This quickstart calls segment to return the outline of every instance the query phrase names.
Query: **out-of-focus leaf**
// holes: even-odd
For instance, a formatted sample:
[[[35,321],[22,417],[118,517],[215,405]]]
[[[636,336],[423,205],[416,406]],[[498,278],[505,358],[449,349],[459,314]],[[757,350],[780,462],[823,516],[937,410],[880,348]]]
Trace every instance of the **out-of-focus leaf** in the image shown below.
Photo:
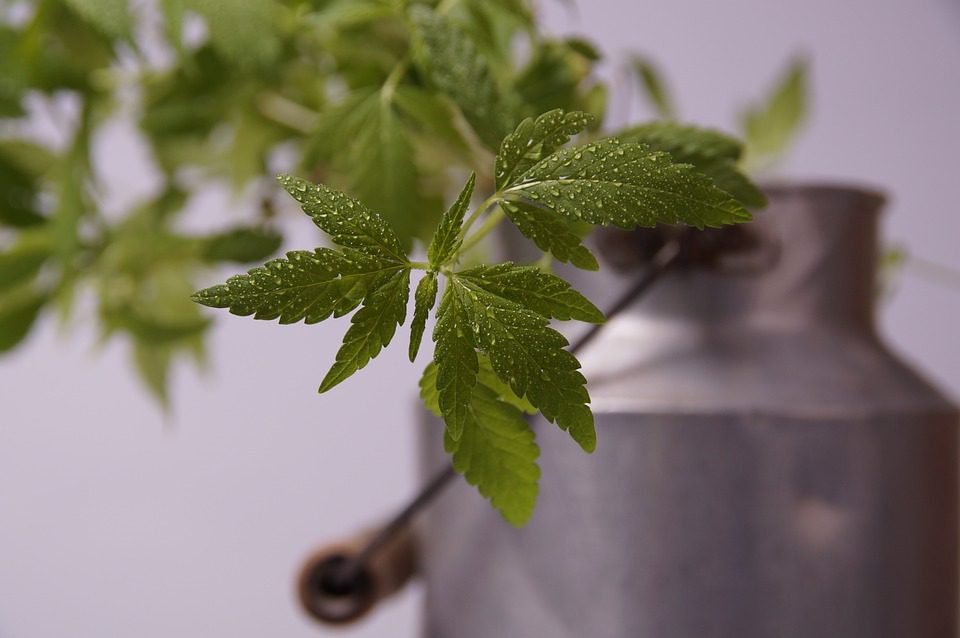
[[[206,22],[211,44],[224,57],[242,66],[253,67],[265,67],[275,61],[280,54],[281,44],[277,30],[279,22],[279,4],[274,0],[183,0],[185,7],[203,16]]]
[[[162,344],[182,340],[202,334],[211,324],[210,320],[202,317],[185,318],[178,320],[167,319],[159,320],[142,314],[136,311],[129,310],[123,313],[117,313],[112,318],[112,328],[128,332],[144,342],[154,344]]]
[[[30,175],[38,177],[44,176],[56,165],[57,157],[51,150],[32,141],[18,138],[0,139],[0,156]]]
[[[239,190],[251,180],[267,173],[266,161],[269,151],[288,136],[284,130],[252,109],[247,108],[236,113],[234,120],[233,140],[226,157],[228,172],[236,189]]]
[[[185,5],[185,0],[159,0],[159,6],[163,15],[163,29],[168,42],[181,56],[184,52],[183,43],[183,22],[186,8]]]
[[[0,23],[0,117],[21,117],[25,112],[22,105],[23,91],[23,83],[18,80],[16,67],[18,63],[17,52],[17,45],[20,36],[18,31]]]
[[[74,11],[101,31],[104,35],[117,39],[128,39],[131,35],[133,21],[130,11],[129,0],[64,0]]]
[[[803,58],[797,58],[792,61],[784,74],[780,77],[767,97],[760,103],[746,110],[741,119],[746,147],[746,156],[743,162],[751,172],[767,167],[777,161],[793,141],[806,119],[809,97],[809,90],[807,84],[807,63]]]
[[[282,243],[282,236],[274,230],[251,227],[239,227],[234,229],[208,237],[203,240],[201,253],[202,257],[208,260],[218,262],[249,263],[263,260],[271,256],[279,249]]]
[[[396,8],[387,0],[334,0],[306,18],[307,23],[317,28],[334,32],[363,26],[380,19],[388,18],[396,14]]]
[[[884,299],[892,297],[894,293],[905,266],[909,259],[909,253],[903,245],[896,244],[884,246],[880,254],[877,276],[877,298]]]
[[[59,161],[55,171],[55,189],[56,203],[50,222],[50,227],[53,244],[53,255],[59,264],[62,275],[58,288],[58,302],[62,317],[68,316],[72,306],[74,291],[74,284],[80,275],[76,259],[81,251],[81,237],[80,228],[82,220],[89,215],[91,207],[90,196],[88,189],[91,173],[89,149],[92,121],[92,112],[88,103],[81,110],[80,121],[70,146]]]
[[[49,169],[53,161],[52,155],[42,147],[20,140],[0,140],[0,225],[19,227],[37,226],[46,220],[37,210],[37,198],[41,179]]]
[[[654,63],[645,57],[639,56],[634,56],[631,61],[631,67],[638,81],[641,90],[660,118],[667,120],[675,119],[677,115],[675,104],[665,81]]]
[[[491,149],[495,149],[517,119],[517,108],[509,94],[502,92],[496,81],[486,60],[481,56],[469,35],[449,20],[421,5],[415,5],[410,13],[414,31],[414,57],[418,67],[436,89],[447,96],[457,105],[480,139]]]
[[[155,156],[162,169],[169,174],[186,165],[210,164],[216,160],[217,153],[209,139],[214,130],[231,122],[235,118],[237,100],[250,94],[246,81],[234,78],[230,68],[210,45],[199,48],[186,62],[161,75],[150,77],[144,84],[143,110],[140,125],[150,141]]]
[[[382,94],[377,93],[363,108],[364,123],[360,127],[350,152],[349,190],[372,208],[380,212],[398,233],[404,245],[409,246],[410,240],[414,234],[421,215],[434,209],[420,194],[418,167],[413,160],[413,148],[408,131],[404,123],[390,104],[384,105]]]
[[[423,227],[432,227],[439,214],[440,200],[425,189],[414,153],[412,131],[414,124],[395,108],[391,96],[379,91],[348,98],[343,105],[326,112],[314,137],[312,155],[318,161],[324,159],[342,176],[345,190],[381,214],[396,231],[404,247],[409,247],[413,239]],[[414,93],[404,91],[404,101]]]
[[[92,81],[94,72],[109,67],[114,60],[114,48],[112,39],[77,12],[66,2],[39,2],[32,19],[18,35],[12,67],[13,78],[23,86],[46,92],[73,90],[89,95],[98,92]]]
[[[134,363],[142,381],[161,404],[165,407],[169,405],[168,381],[170,369],[173,357],[174,349],[167,345],[157,345],[134,339],[132,346]]]
[[[105,335],[120,332],[130,337],[134,363],[146,385],[161,402],[166,403],[166,383],[171,362],[180,356],[202,354],[202,339],[211,323],[189,299],[194,288],[193,273],[207,241],[172,232],[166,225],[172,211],[182,206],[183,194],[173,188],[141,206],[114,228],[111,240],[100,256],[92,273],[96,275],[101,326]],[[242,253],[241,246],[232,249]]]
[[[519,74],[514,82],[515,89],[522,98],[528,115],[535,115],[557,108],[569,111],[586,110],[586,95],[590,88],[585,83],[591,75],[597,54],[584,40],[545,40],[535,49],[533,57],[527,66]]]
[[[508,80],[513,73],[513,55],[518,35],[522,32],[532,33],[534,29],[534,16],[530,3],[524,0],[461,0],[450,13],[457,26],[468,33],[482,55],[489,61],[493,74],[500,80]]]
[[[583,96],[581,109],[586,112],[592,115],[594,119],[592,124],[590,125],[589,130],[598,130],[603,122],[606,115],[609,101],[609,92],[605,84],[596,84],[587,89]]]
[[[48,233],[41,231],[23,231],[18,236],[18,241],[9,249],[5,251],[0,251],[0,293],[15,286],[32,280],[40,270],[44,262],[51,256],[51,243]]]
[[[9,351],[23,341],[34,324],[41,309],[48,300],[48,296],[29,287],[21,287],[0,293],[0,353]]]
[[[463,153],[469,153],[468,144],[463,135],[457,128],[455,124],[455,116],[448,104],[438,98],[430,92],[422,89],[407,85],[400,85],[393,95],[393,103],[402,115],[422,130],[425,135],[438,139],[452,148]]]

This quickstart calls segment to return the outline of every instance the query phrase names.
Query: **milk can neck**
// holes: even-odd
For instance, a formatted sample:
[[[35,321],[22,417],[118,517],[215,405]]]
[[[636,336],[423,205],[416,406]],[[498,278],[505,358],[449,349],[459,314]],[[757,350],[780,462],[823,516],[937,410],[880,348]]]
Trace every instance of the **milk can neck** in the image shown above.
[[[803,330],[827,326],[873,333],[874,300],[877,292],[878,218],[884,199],[876,193],[852,188],[818,185],[779,185],[765,188],[770,205],[755,214],[755,220],[743,228],[755,240],[749,252],[722,261],[715,267],[690,266],[674,273],[633,310],[637,313],[716,324],[738,323],[787,330]]]

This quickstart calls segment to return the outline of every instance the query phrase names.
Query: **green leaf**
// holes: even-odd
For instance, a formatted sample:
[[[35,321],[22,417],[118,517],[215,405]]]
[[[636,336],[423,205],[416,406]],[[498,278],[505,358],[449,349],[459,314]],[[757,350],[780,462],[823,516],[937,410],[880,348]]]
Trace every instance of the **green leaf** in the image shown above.
[[[396,272],[382,275],[372,284],[370,291],[363,300],[363,306],[351,319],[351,325],[336,356],[336,361],[320,385],[319,392],[323,393],[340,383],[363,367],[390,343],[398,325],[402,325],[405,319],[409,293],[410,269],[403,269]]]
[[[139,340],[134,340],[133,347],[133,360],[140,377],[151,392],[164,407],[169,406],[169,398],[167,389],[170,369],[173,357],[173,350],[170,346],[150,344]]]
[[[522,412],[532,415],[536,414],[540,411],[524,398],[518,397],[508,385],[499,379],[493,369],[489,359],[486,355],[480,354],[478,358],[479,366],[477,373],[477,382],[494,391],[501,400],[512,405]],[[441,417],[442,413],[439,403],[439,394],[437,386],[437,365],[432,360],[425,369],[419,383],[420,397],[427,409],[437,417]]]
[[[0,155],[7,164],[15,167],[19,171],[35,178],[39,178],[47,174],[56,165],[57,157],[51,150],[30,140],[14,138],[0,139]]]
[[[457,277],[469,281],[474,285],[488,292],[528,308],[545,317],[561,320],[575,320],[593,323],[604,323],[604,314],[582,295],[571,287],[569,283],[557,276],[542,270],[536,266],[519,266],[509,262],[499,264],[481,266],[457,273]]]
[[[428,247],[428,258],[432,267],[438,268],[446,264],[456,253],[462,243],[461,233],[463,218],[470,204],[476,181],[476,174],[472,173],[466,183],[457,199],[442,217],[438,228]]]
[[[282,235],[273,230],[254,227],[238,227],[203,239],[201,250],[202,257],[207,260],[217,262],[249,263],[263,260],[275,253],[282,243]]]
[[[631,67],[640,83],[640,87],[660,118],[667,120],[676,119],[676,107],[665,82],[655,65],[649,60],[640,56],[634,56],[631,62]]]
[[[505,81],[515,74],[515,52],[517,40],[524,36],[531,40],[535,32],[532,9],[528,0],[460,0],[455,3],[447,3],[452,6],[449,14],[459,27],[469,33],[478,50],[488,62],[492,72],[499,81]]]
[[[67,2],[39,2],[30,14],[30,18],[18,33],[18,39],[12,52],[8,52],[9,62],[0,58],[0,77],[7,76],[7,86],[15,90],[33,90],[51,94],[58,91],[73,90],[93,99],[103,88],[95,85],[96,72],[110,66],[116,59],[113,40]],[[80,4],[82,0],[77,0],[72,4]],[[0,41],[0,49],[6,48]]]
[[[9,118],[19,117],[25,114],[22,103],[25,86],[20,76],[22,72],[22,62],[19,58],[21,37],[21,32],[5,24],[0,24],[0,117]]]
[[[543,114],[535,119],[529,118],[521,122],[512,134],[504,139],[497,157],[495,173],[497,188],[502,189],[514,183],[525,173],[544,158],[550,155],[593,122],[593,116],[580,112],[568,112],[557,109]],[[536,243],[541,250],[552,253],[555,258],[563,262],[569,262],[583,269],[595,270],[599,268],[595,258],[581,242],[581,237],[569,222],[548,211],[530,206],[523,206],[503,201],[501,205],[505,212],[521,233]]]
[[[0,293],[15,286],[32,280],[38,273],[45,262],[51,255],[51,241],[48,233],[42,231],[23,231],[19,234],[17,242],[8,250],[0,253]]]
[[[450,436],[454,440],[459,440],[467,420],[471,392],[477,381],[478,363],[473,326],[467,315],[463,300],[452,282],[447,287],[441,300],[433,335],[435,343],[434,360],[437,366],[437,380],[438,404]]]
[[[317,323],[331,316],[340,317],[355,309],[373,287],[374,282],[381,276],[394,274],[403,268],[399,263],[352,250],[338,251],[319,247],[315,252],[295,251],[288,253],[285,259],[275,259],[242,275],[231,277],[225,284],[217,285],[195,293],[193,301],[214,308],[228,308],[232,314],[243,316],[253,315],[255,320],[279,320],[283,325],[304,321],[308,324]]]
[[[420,345],[429,313],[435,305],[438,289],[437,277],[435,272],[428,272],[419,282],[415,295],[415,311],[413,320],[411,324],[411,334],[408,355],[411,362],[415,361]]]
[[[366,204],[380,212],[397,230],[404,246],[408,246],[422,218],[434,209],[432,201],[422,193],[420,172],[414,157],[414,148],[408,124],[395,110],[389,97],[381,91],[373,94],[351,114],[347,130],[353,131],[347,144],[348,156],[342,167],[347,176],[349,190]]]
[[[568,142],[572,136],[577,135],[588,127],[594,119],[591,115],[581,112],[565,112],[559,109],[544,113],[535,119],[527,118],[520,123],[513,133],[504,138],[500,146],[496,162],[495,176],[497,189],[503,188],[514,183],[518,177],[526,172],[541,160]]]
[[[479,359],[478,383],[494,391],[501,400],[513,406],[522,412],[531,415],[537,414],[539,410],[527,400],[516,395],[509,385],[502,381],[495,372],[489,359],[486,355],[480,354]]]
[[[544,417],[570,433],[571,437],[586,451],[592,451],[596,444],[593,416],[587,405],[590,399],[585,387],[585,380],[578,370],[581,364],[565,348],[569,344],[561,334],[550,328],[548,319],[511,300],[488,291],[470,277],[452,276],[443,300],[452,299],[460,309],[461,322],[458,326],[463,334],[470,330],[478,348],[489,357],[493,368],[499,378],[510,386],[517,396],[524,397],[541,411]],[[440,354],[435,360],[442,367],[447,354]],[[476,356],[473,354],[473,366],[476,371]],[[440,384],[442,408],[443,388]],[[459,356],[461,360],[470,360],[465,356]]]
[[[163,33],[169,43],[178,54],[183,55],[185,51],[182,34],[186,0],[159,0],[159,5],[163,18]]]
[[[13,290],[5,291],[0,298],[0,353],[10,351],[20,343],[28,335],[36,320],[40,311],[48,300],[48,296],[38,292],[28,287],[19,287]]]
[[[419,382],[420,393],[420,397],[425,407],[436,417],[441,417],[442,413],[439,403],[439,394],[437,386],[437,365],[433,360],[426,366]]]
[[[438,139],[460,153],[469,154],[470,150],[469,145],[455,123],[455,109],[449,105],[449,102],[426,90],[403,84],[397,87],[393,95],[393,104],[398,111],[432,139]]]
[[[377,214],[358,201],[324,185],[313,184],[305,180],[282,174],[278,179],[287,192],[297,200],[316,225],[329,235],[334,243],[372,255],[386,257],[401,263],[406,263],[406,255],[394,230]]]
[[[317,28],[333,31],[368,26],[371,22],[390,17],[395,13],[395,9],[390,3],[383,0],[333,0],[316,13],[307,17],[306,21]]]
[[[501,205],[508,217],[522,234],[533,241],[541,250],[551,253],[553,257],[562,262],[568,262],[582,269],[594,271],[600,269],[596,259],[588,249],[582,245],[582,237],[575,229],[573,224],[550,211],[533,206],[516,205],[509,202],[501,202]]]
[[[249,183],[265,174],[268,155],[275,146],[289,138],[289,131],[262,115],[257,108],[245,105],[232,113],[229,122],[232,132],[231,144],[213,158],[214,167],[222,166],[222,170],[230,179],[235,189],[239,192]],[[233,97],[239,104],[255,98],[237,94],[240,89],[234,89]]]
[[[313,253],[298,251],[288,253],[287,258],[274,260],[243,275],[233,277],[223,284],[200,291],[193,296],[194,301],[211,307],[228,308],[233,314],[254,315],[255,319],[280,319],[281,323],[307,322],[314,323],[333,315],[340,316],[363,304],[354,316],[332,367],[320,385],[320,392],[327,391],[367,365],[391,341],[397,326],[404,322],[409,294],[410,268],[395,233],[378,215],[355,200],[326,187],[288,176],[281,176],[280,181],[320,228],[329,234],[342,250],[318,249]]]
[[[530,61],[516,76],[511,84],[531,113],[541,113],[557,108],[586,111],[592,88],[599,85],[593,83],[594,66],[599,59],[599,52],[589,43],[580,39],[557,40],[539,37],[534,42]]]
[[[508,522],[519,527],[526,523],[533,513],[538,492],[539,468],[536,463],[540,451],[534,440],[534,434],[520,412],[513,406],[498,399],[494,390],[478,384],[472,391],[463,433],[459,440],[453,439],[449,430],[445,433],[444,440],[447,451],[452,453],[454,469],[465,476],[468,483],[475,485]]]
[[[278,33],[280,4],[274,0],[183,0],[183,7],[193,10],[205,19],[211,43],[223,57],[243,67],[265,67],[276,61],[281,52],[281,44]]]
[[[534,440],[534,434],[524,418],[522,412],[533,414],[538,411],[527,402],[517,398],[509,388],[499,380],[493,372],[486,357],[481,357],[480,382],[471,389],[461,436],[455,440],[449,427],[444,435],[445,450],[452,454],[454,469],[463,474],[469,483],[478,487],[480,492],[499,510],[506,520],[517,526],[523,525],[532,514],[538,491],[539,467],[535,464],[540,452]],[[437,417],[441,416],[437,386],[438,370],[436,363],[431,362],[426,368],[419,382],[421,399],[426,407]]]
[[[130,13],[129,0],[65,0],[67,4],[77,13],[107,36],[112,38],[125,39],[129,38],[132,33],[133,21]]]
[[[716,159],[739,160],[743,151],[742,144],[736,139],[717,130],[696,127],[670,122],[653,122],[625,129],[615,136],[622,142],[646,144],[653,149],[670,153],[679,161],[693,163]]]
[[[211,320],[201,317],[186,317],[174,319],[166,319],[145,314],[129,307],[123,311],[113,313],[109,318],[111,329],[121,329],[131,334],[139,341],[145,344],[162,345],[184,340],[196,336],[202,335],[211,324]]]
[[[732,195],[743,204],[750,207],[763,207],[767,200],[760,191],[739,169],[737,165],[743,150],[739,141],[718,131],[666,122],[658,122],[630,128],[615,136],[623,142],[644,144],[653,150],[668,152],[675,162],[691,164],[701,172],[712,178],[716,186]]]
[[[513,123],[515,108],[500,90],[485,60],[480,56],[470,35],[439,14],[421,5],[415,5],[410,11],[414,43],[414,59],[419,69],[439,91],[447,95],[458,107],[479,138],[490,148],[496,148]]]
[[[807,118],[808,96],[809,90],[807,84],[808,66],[804,59],[795,59],[777,82],[770,93],[763,102],[747,109],[741,118],[741,122],[748,151],[745,164],[753,169],[761,168],[773,161],[787,149]]]
[[[233,120],[239,119],[236,109],[241,106],[237,90],[245,83],[237,81],[236,72],[210,45],[204,45],[182,60],[179,65],[166,72],[151,76],[143,86],[143,110],[140,125],[150,141],[153,153],[164,171],[171,175],[186,165],[208,165],[216,161],[217,152],[211,148],[210,137],[214,130]]]
[[[41,178],[49,169],[53,162],[51,154],[41,147],[19,140],[0,140],[0,225],[22,228],[43,224],[46,218],[37,211],[37,202]]]
[[[749,221],[751,216],[740,203],[714,185],[711,179],[698,172],[690,165],[674,163],[668,153],[651,151],[640,144],[624,144],[615,139],[607,139],[559,151],[543,160],[520,177],[517,184],[504,191],[503,198],[521,209],[542,208],[571,220],[630,229],[639,226],[652,227],[659,223],[684,224],[700,228]]]

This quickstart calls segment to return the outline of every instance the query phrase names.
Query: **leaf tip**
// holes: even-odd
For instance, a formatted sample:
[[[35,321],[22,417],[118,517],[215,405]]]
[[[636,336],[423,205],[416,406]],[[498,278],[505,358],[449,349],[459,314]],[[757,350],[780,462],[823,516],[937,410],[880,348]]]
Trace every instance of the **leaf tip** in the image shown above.
[[[531,509],[520,512],[508,512],[504,510],[499,510],[502,518],[512,526],[519,529],[525,527],[532,517],[533,509]]]
[[[225,307],[218,302],[217,287],[213,287],[194,292],[190,297],[191,301],[200,305],[213,308]]]

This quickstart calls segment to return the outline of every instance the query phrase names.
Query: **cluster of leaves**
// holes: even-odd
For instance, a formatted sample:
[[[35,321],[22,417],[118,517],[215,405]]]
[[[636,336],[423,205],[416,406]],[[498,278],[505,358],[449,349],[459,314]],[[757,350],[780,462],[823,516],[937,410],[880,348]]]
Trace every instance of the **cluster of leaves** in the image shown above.
[[[423,402],[445,421],[444,443],[456,467],[512,524],[523,524],[533,512],[539,475],[538,449],[523,413],[538,413],[570,435],[587,453],[598,444],[585,380],[565,338],[550,326],[551,319],[602,323],[603,314],[564,280],[537,267],[506,263],[461,267],[466,251],[507,217],[522,233],[556,258],[592,269],[597,263],[574,230],[575,224],[630,228],[668,223],[710,228],[751,219],[742,200],[720,187],[708,170],[739,155],[740,144],[713,131],[656,124],[627,132],[628,142],[613,136],[564,147],[592,123],[588,113],[556,110],[525,120],[503,140],[495,160],[495,191],[468,216],[477,180],[472,174],[454,203],[442,215],[427,246],[427,262],[411,262],[397,233],[379,212],[337,190],[284,175],[279,182],[337,247],[294,252],[196,294],[196,302],[255,319],[313,323],[355,311],[334,363],[320,385],[320,392],[328,391],[365,366],[389,344],[406,318],[412,270],[424,271],[415,291],[409,350],[411,362],[417,357],[428,316],[435,307],[434,355],[421,380]],[[747,179],[729,167],[739,189],[750,198],[761,198]],[[689,149],[690,161],[703,161],[704,171],[657,148]]]
[[[323,179],[379,211],[395,229],[405,250],[429,237],[454,176],[476,171],[479,191],[488,193],[496,186],[489,159],[516,121],[554,108],[591,113],[594,130],[601,128],[608,89],[592,75],[600,54],[584,39],[548,37],[539,32],[530,0],[162,0],[155,39],[162,40],[167,56],[139,48],[151,21],[135,14],[128,0],[38,0],[20,7],[20,17],[0,13],[0,263],[7,264],[0,300],[0,343],[6,351],[21,342],[41,312],[58,308],[65,318],[79,289],[97,292],[104,336],[118,332],[129,336],[140,369],[160,397],[165,394],[166,363],[179,352],[198,354],[207,325],[188,304],[173,318],[168,309],[180,306],[175,291],[189,288],[199,272],[219,261],[259,260],[277,248],[280,239],[271,225],[273,192],[265,194],[261,221],[204,238],[182,233],[182,208],[194,193],[221,179],[242,193],[271,171],[270,159],[278,148],[292,148],[297,172]],[[90,156],[91,140],[118,110],[118,96],[133,87],[138,95],[134,113],[164,180],[155,197],[131,207],[119,220],[102,216],[102,183]],[[80,116],[58,122],[68,140],[54,149],[27,137],[23,125],[40,106],[67,91],[79,102]],[[581,248],[576,224],[564,229],[551,225],[547,250],[586,268],[596,266]],[[137,252],[139,227],[166,237],[149,251],[155,261],[134,266],[111,255]],[[509,209],[512,221],[535,229],[547,222],[536,210]],[[155,330],[134,330],[130,312],[160,323]],[[161,269],[179,285],[158,287],[151,279]],[[198,22],[206,25],[206,37],[188,37]],[[719,180],[729,166],[719,160],[713,174]],[[211,252],[202,247],[206,240],[219,243]],[[518,48],[530,52],[521,60],[514,54]]]
[[[745,207],[762,205],[763,198],[742,172],[742,145],[720,133],[667,122],[637,126],[603,138],[602,127],[608,89],[592,75],[600,54],[583,39],[547,37],[539,31],[530,0],[159,0],[159,22],[133,12],[130,0],[36,0],[11,13],[0,11],[0,352],[18,345],[45,310],[67,316],[79,291],[94,293],[102,334],[128,337],[137,368],[158,397],[165,397],[169,366],[178,355],[199,357],[210,322],[188,298],[202,272],[222,263],[262,263],[282,245],[273,223],[273,194],[260,183],[263,175],[284,167],[330,187],[288,177],[281,182],[337,247],[293,253],[197,295],[197,301],[263,319],[314,322],[355,312],[336,361],[320,386],[325,392],[364,366],[388,344],[406,317],[412,271],[424,271],[413,295],[410,356],[418,352],[431,311],[436,318],[434,359],[420,383],[426,403],[446,421],[445,442],[455,465],[513,523],[528,519],[537,490],[536,443],[523,415],[540,413],[589,451],[596,442],[584,379],[551,320],[602,321],[602,316],[586,299],[550,273],[514,263],[467,267],[463,257],[502,220],[508,220],[550,257],[589,270],[599,266],[582,239],[594,224],[629,228],[664,223],[709,226],[746,220]],[[103,215],[103,187],[90,153],[96,133],[122,109],[131,110],[162,177],[156,194],[119,215]],[[219,181],[242,193],[262,193],[260,219],[205,234],[185,232],[184,209],[198,191]],[[67,140],[60,146],[41,145],[26,134],[28,122],[66,92],[74,98],[78,115],[58,122]],[[473,174],[454,204],[444,213],[443,201],[465,174]],[[787,121],[783,98],[765,119]],[[775,138],[757,115],[750,129]],[[427,262],[410,261],[418,245],[427,248]],[[163,56],[139,43],[160,40]],[[468,214],[476,191],[485,201]]]
[[[429,233],[452,174],[476,169],[484,186],[493,180],[482,172],[495,144],[519,118],[555,105],[603,112],[603,88],[590,77],[597,54],[587,43],[541,36],[527,0],[461,0],[445,3],[392,0],[160,0],[158,20],[136,13],[129,0],[39,0],[0,13],[0,351],[20,344],[40,315],[57,310],[65,320],[79,291],[96,295],[102,335],[125,334],[140,373],[159,397],[165,397],[169,362],[181,354],[199,356],[208,323],[185,298],[200,272],[221,262],[261,261],[282,244],[273,224],[273,193],[259,185],[278,149],[293,150],[291,162],[302,173],[320,176],[381,211],[395,229],[404,250]],[[156,195],[117,216],[102,215],[103,181],[91,159],[92,140],[111,117],[130,116],[131,110],[163,179]],[[263,193],[263,205],[246,204],[248,222],[204,236],[184,232],[183,208],[195,193],[219,181],[242,193]],[[28,132],[38,112],[59,115],[57,123],[67,140],[58,148],[37,142]],[[79,106],[75,119],[49,107],[67,92]],[[518,39],[526,39],[531,57],[521,64],[511,52]]]

